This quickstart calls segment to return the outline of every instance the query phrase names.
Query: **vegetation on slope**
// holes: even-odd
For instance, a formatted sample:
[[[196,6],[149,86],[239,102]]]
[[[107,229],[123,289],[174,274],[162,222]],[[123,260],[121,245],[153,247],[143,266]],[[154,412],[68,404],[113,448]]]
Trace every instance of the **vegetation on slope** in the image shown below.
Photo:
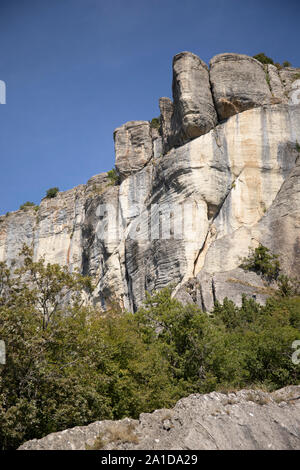
[[[292,343],[300,337],[300,298],[294,290],[286,292],[278,291],[265,306],[260,306],[252,299],[244,297],[242,307],[238,307],[226,298],[223,304],[217,304],[211,315],[204,313],[195,305],[184,306],[172,297],[170,288],[148,296],[142,308],[134,315],[121,311],[115,306],[105,313],[83,305],[83,294],[93,288],[90,279],[77,273],[70,274],[65,267],[47,264],[43,260],[33,262],[31,249],[24,247],[20,256],[22,268],[12,270],[0,262],[0,339],[6,340],[7,360],[0,373],[0,449],[12,449],[29,439],[41,437],[52,432],[102,419],[117,419],[127,416],[136,418],[141,413],[164,407],[171,407],[178,399],[191,393],[254,387],[272,390],[286,385],[299,383],[300,366],[292,363]]]

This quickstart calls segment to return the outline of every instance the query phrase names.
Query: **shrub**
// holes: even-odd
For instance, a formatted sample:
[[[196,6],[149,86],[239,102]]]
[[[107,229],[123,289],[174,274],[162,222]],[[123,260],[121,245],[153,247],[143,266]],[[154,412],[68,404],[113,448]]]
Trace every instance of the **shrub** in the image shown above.
[[[277,279],[280,271],[280,264],[278,260],[278,256],[271,253],[268,248],[260,244],[257,248],[251,249],[248,257],[243,259],[240,267],[247,271],[253,271],[260,275],[266,279],[270,282]]]
[[[51,198],[55,198],[57,195],[59,191],[59,188],[58,187],[54,187],[49,189],[48,189],[46,193],[46,198],[51,199]]]
[[[19,210],[26,210],[26,209],[31,207],[35,207],[35,203],[28,201],[26,202],[20,206]]]
[[[288,61],[284,61],[282,65],[284,67],[290,67],[293,65]]]
[[[151,128],[160,129],[160,117],[156,117],[152,119],[150,123],[150,126]]]
[[[254,56],[253,57],[257,60],[263,64],[273,64],[274,66],[274,62],[273,59],[265,55],[266,54],[262,52]]]
[[[114,185],[118,184],[119,182],[119,176],[117,171],[114,167],[113,169],[107,172],[107,175],[110,180],[111,184]]]

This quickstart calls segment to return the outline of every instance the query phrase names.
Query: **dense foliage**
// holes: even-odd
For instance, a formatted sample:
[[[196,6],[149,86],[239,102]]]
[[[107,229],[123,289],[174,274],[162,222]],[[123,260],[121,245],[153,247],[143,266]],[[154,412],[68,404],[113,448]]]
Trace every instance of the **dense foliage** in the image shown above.
[[[84,425],[95,420],[128,416],[137,417],[140,412],[148,412],[158,408],[172,406],[178,399],[191,393],[234,389],[254,386],[272,390],[285,385],[299,383],[300,368],[291,361],[293,340],[300,339],[300,297],[276,293],[264,307],[245,297],[241,308],[226,299],[222,305],[216,304],[211,316],[203,312],[195,305],[184,306],[171,296],[171,290],[167,288],[147,298],[142,308],[133,316],[113,306],[105,314],[83,305],[84,295],[93,288],[90,279],[77,273],[70,274],[67,269],[41,261],[33,262],[31,249],[24,247],[20,256],[21,267],[13,270],[0,263],[0,339],[5,339],[8,363],[0,369],[0,449],[15,448],[26,440],[77,425]]]
[[[46,198],[51,199],[56,197],[59,192],[59,188],[58,187],[54,187],[49,189],[46,191]]]

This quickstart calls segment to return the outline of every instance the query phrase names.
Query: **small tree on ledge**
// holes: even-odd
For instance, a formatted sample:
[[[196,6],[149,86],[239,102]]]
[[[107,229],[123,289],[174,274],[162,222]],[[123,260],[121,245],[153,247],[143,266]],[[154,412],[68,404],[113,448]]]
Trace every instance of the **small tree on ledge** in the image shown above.
[[[269,249],[261,244],[257,248],[253,249],[251,247],[249,255],[247,258],[243,258],[242,261],[241,268],[247,271],[253,271],[260,275],[269,281],[277,280],[280,272],[280,264],[278,259],[278,255],[272,254]]]
[[[46,193],[46,198],[55,198],[59,191],[59,188],[58,187],[55,187],[48,189]]]

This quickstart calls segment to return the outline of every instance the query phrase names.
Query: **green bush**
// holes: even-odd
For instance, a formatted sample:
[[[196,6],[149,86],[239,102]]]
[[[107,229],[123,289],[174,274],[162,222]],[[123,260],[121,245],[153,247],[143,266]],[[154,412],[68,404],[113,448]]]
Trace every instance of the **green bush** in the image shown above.
[[[268,248],[260,244],[257,248],[251,249],[248,257],[242,260],[241,268],[247,271],[253,271],[260,275],[266,279],[270,282],[277,279],[279,275],[280,269],[280,264],[277,255],[272,254]]]
[[[46,193],[46,198],[52,199],[50,198],[55,198],[59,192],[59,188],[58,187],[54,187],[49,189],[48,189]]]
[[[110,180],[111,184],[114,185],[119,184],[119,175],[116,169],[114,167],[113,169],[107,172],[107,175]]]
[[[19,210],[26,210],[26,209],[31,207],[35,207],[35,203],[28,201],[26,202],[20,206]]]
[[[288,61],[284,61],[282,65],[284,67],[290,67],[293,65]]]
[[[160,117],[155,117],[157,118],[153,118],[150,123],[150,127],[153,128],[158,129],[159,131],[160,127]]]
[[[258,54],[253,56],[254,58],[263,64],[273,64],[274,66],[274,62],[273,59],[265,55],[266,54],[262,52]]]

